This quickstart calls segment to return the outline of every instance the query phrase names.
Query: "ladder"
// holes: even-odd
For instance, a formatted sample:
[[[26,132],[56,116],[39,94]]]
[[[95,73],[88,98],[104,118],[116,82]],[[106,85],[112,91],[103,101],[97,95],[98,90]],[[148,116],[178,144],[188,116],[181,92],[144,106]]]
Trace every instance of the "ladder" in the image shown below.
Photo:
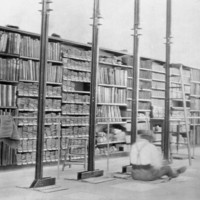
[[[66,165],[68,165],[70,168],[71,166],[72,165],[83,165],[85,170],[87,169],[87,152],[88,138],[84,138],[66,137],[66,148],[62,148],[64,149],[64,157],[62,169],[63,172]]]
[[[177,75],[178,74],[174,75],[174,74],[171,76],[180,76],[180,82],[179,82],[181,91],[183,104],[184,116],[183,118],[185,122],[186,138],[186,142],[188,154],[189,165],[191,165],[191,151],[190,140],[189,129],[189,125],[188,121],[189,119],[187,115],[187,109],[185,91],[185,85],[183,77],[183,66],[180,64],[175,66],[179,68],[179,73],[181,74]],[[178,151],[179,139],[180,138],[178,138],[180,134],[179,130],[179,126],[178,128],[177,143],[177,149]],[[173,120],[169,120],[172,121],[177,121],[175,119],[171,119]],[[177,120],[180,123],[180,118],[178,119]],[[170,147],[171,155],[172,153],[172,151]],[[173,88],[172,86],[171,88]],[[172,155],[171,156],[172,159]]]

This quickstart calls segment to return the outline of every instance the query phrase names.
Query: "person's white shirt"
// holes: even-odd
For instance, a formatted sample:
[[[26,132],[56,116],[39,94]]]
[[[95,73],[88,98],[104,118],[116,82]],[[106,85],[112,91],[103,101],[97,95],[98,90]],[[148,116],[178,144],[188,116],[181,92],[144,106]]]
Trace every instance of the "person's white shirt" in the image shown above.
[[[148,140],[144,139],[138,139],[137,142],[132,145],[130,153],[130,163],[136,165],[147,165],[149,164],[155,167],[156,168],[158,168],[162,166],[162,157],[160,152],[155,145],[149,142]]]

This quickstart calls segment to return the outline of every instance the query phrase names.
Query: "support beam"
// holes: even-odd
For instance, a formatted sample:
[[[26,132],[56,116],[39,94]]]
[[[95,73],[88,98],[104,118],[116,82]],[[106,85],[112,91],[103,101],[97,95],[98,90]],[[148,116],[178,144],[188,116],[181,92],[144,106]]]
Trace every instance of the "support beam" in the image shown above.
[[[139,34],[138,32],[140,28],[140,17],[139,19],[140,11],[140,0],[135,0],[134,13],[134,35],[133,54],[133,72],[132,91],[132,104],[131,123],[131,144],[135,142],[136,141],[137,131],[137,125],[138,119],[137,121],[138,113],[138,100],[139,82],[139,58]]]
[[[35,179],[31,185],[30,188],[36,187],[40,187],[50,185],[54,185],[55,183],[55,178],[49,178],[51,177],[43,178],[43,153],[44,133],[45,112],[46,85],[46,72],[47,60],[48,40],[48,32],[49,14],[50,8],[49,10],[49,5],[50,1],[46,0],[43,0],[42,5],[42,21],[41,28],[40,49],[40,61],[39,82],[39,90],[38,105],[37,126],[37,134],[36,155],[36,162],[35,175]]]
[[[95,164],[94,160],[95,156],[95,145],[96,115],[96,97],[97,79],[97,75],[99,60],[99,48],[98,43],[99,25],[99,20],[101,17],[100,15],[99,0],[94,0],[93,15],[93,25],[92,46],[92,58],[91,75],[90,96],[90,112],[89,125],[89,129],[88,158],[88,171],[86,172],[80,172],[78,175],[78,179],[93,177],[99,176],[103,175],[103,171],[99,170],[95,171]]]
[[[164,158],[165,160],[169,160],[169,150],[170,140],[169,142],[170,136],[170,53],[171,47],[170,49],[171,41],[171,0],[167,0],[166,20],[166,63],[165,68],[166,72],[165,79],[165,109],[164,128]]]

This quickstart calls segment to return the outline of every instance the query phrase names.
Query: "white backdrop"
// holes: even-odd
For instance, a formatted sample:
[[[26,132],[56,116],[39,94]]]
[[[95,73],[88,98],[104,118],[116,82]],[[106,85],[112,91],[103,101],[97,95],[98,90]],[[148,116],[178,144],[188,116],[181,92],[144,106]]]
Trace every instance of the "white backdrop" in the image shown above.
[[[178,63],[182,63],[189,66],[200,68],[200,0],[172,0],[172,43],[172,61]],[[91,26],[88,25],[92,23],[91,16],[92,16],[93,0],[52,0],[53,2],[50,7],[54,10],[50,14],[50,20],[49,35],[53,33],[59,34],[62,38],[84,43],[91,42],[92,34]],[[102,25],[100,28],[99,39],[100,46],[117,50],[127,49],[131,54],[133,47],[133,40],[131,34],[134,32],[130,30],[133,26],[133,20],[134,0],[100,0],[102,18],[103,16]],[[141,24],[140,51],[141,56],[164,60],[165,60],[165,40],[166,4],[166,0],[141,0]],[[39,0],[0,0],[0,11],[1,15],[0,20],[0,25],[3,26],[9,24],[18,26],[23,30],[40,33],[41,20],[41,16],[38,10],[41,10],[41,4],[39,4]]]

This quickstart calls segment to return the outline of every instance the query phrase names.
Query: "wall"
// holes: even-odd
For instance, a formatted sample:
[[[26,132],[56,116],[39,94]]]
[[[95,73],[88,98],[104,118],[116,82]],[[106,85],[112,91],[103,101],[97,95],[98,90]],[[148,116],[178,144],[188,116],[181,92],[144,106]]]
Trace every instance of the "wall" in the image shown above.
[[[200,64],[199,54],[200,50],[200,28],[199,24],[200,20],[200,0],[177,0],[172,2],[172,37],[173,35],[172,43],[172,62],[179,62],[190,66],[199,68]],[[82,42],[84,43],[91,42],[92,34],[92,29],[89,25],[93,21],[89,18],[92,16],[93,0],[54,0],[50,7],[54,10],[50,14],[50,22],[49,33],[55,33],[59,34],[66,39]],[[132,52],[133,41],[131,35],[134,32],[130,30],[133,26],[133,18],[134,0],[100,0],[102,17],[102,25],[100,28],[100,46],[119,50],[126,49],[130,52]],[[140,42],[140,54],[145,57],[164,60],[165,58],[165,24],[166,20],[165,16],[166,8],[166,0],[141,0],[141,28],[142,26]],[[0,0],[1,5],[0,10],[1,15],[0,20],[0,25],[12,24],[20,27],[21,29],[33,32],[40,33],[41,14],[37,11],[41,9],[41,4],[38,4],[39,1],[33,0]]]

